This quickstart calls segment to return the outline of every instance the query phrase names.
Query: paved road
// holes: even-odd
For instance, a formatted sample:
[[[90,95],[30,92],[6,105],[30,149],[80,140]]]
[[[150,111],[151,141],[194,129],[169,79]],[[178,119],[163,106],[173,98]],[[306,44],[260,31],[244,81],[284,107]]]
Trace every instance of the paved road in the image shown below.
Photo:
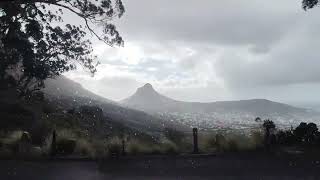
[[[129,158],[117,160],[105,160],[101,162],[93,161],[12,161],[0,161],[0,179],[3,180],[84,180],[129,179],[150,179],[152,180],[163,179],[245,179],[243,180],[252,179],[271,179],[320,179],[320,165],[318,160],[295,159],[285,159],[276,157],[249,155],[242,156],[234,155],[224,155],[222,156],[190,156],[168,157],[149,157]]]

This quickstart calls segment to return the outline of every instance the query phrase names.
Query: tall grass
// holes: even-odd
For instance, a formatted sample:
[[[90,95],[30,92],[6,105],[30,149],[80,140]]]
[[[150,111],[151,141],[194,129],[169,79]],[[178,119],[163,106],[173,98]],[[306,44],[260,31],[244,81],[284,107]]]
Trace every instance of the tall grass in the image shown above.
[[[56,131],[57,137],[57,141],[65,139],[74,139],[78,138],[77,134],[71,129],[59,129]]]
[[[199,138],[200,150],[207,153],[224,152],[229,152],[244,151],[255,150],[263,145],[263,134],[259,131],[254,131],[249,134],[238,134],[234,133],[234,134],[230,133],[228,134],[216,133],[208,134]]]
[[[18,143],[22,136],[23,132],[24,131],[16,130],[18,131],[14,131],[10,132],[4,136],[3,141],[3,143],[8,144],[14,144]]]
[[[179,153],[179,149],[177,145],[177,144],[172,141],[168,139],[163,139],[160,144],[160,147],[161,153],[166,154],[175,154]]]
[[[108,140],[107,141],[107,145],[108,155],[114,155],[119,156],[121,154],[122,150],[122,141],[119,137],[115,136],[116,137],[113,137]]]
[[[93,145],[93,143],[89,142],[88,139],[80,138],[82,139],[77,139],[75,148],[74,153],[78,155],[90,157],[96,157],[97,153],[96,154],[96,149]]]
[[[16,130],[18,131],[14,131],[7,133],[2,132],[1,135],[0,144],[1,142],[0,153],[0,158],[5,158],[12,157],[17,153],[18,149],[18,144],[20,140],[23,133],[23,131],[22,131]]]
[[[126,151],[129,153],[127,154],[133,155],[148,154],[152,154],[154,149],[155,145],[148,144],[144,142],[137,139],[133,139],[127,142],[127,146]]]
[[[164,155],[186,153],[191,153],[193,149],[193,139],[192,135],[186,135],[180,134],[171,131],[161,138],[152,141],[137,137],[138,136],[132,137],[114,136],[107,139],[99,139],[80,133],[73,129],[57,129],[57,147],[60,142],[65,142],[69,140],[73,141],[75,144],[73,154],[80,156],[96,158],[110,156],[120,156],[123,152],[123,139],[126,139],[125,144],[125,152],[130,155],[139,155],[160,154]],[[228,152],[233,152],[254,150],[263,146],[263,131],[256,130],[248,134],[232,133],[223,133],[219,132],[202,134],[200,131],[198,138],[200,152],[205,153]],[[14,131],[9,133],[2,133],[0,139],[0,143],[9,145],[7,149],[0,148],[0,157],[2,153],[6,155],[13,152],[22,135],[23,131]],[[52,133],[46,137],[40,150],[46,155],[50,154],[52,139]],[[179,136],[175,137],[175,133]]]
[[[177,154],[181,152],[180,150],[181,150],[177,144],[170,140],[165,138],[164,138],[159,141],[159,142],[151,144],[148,142],[144,142],[138,139],[130,140],[127,145],[127,150],[128,154],[133,155],[143,155],[141,154],[147,155],[151,155],[170,154]]]

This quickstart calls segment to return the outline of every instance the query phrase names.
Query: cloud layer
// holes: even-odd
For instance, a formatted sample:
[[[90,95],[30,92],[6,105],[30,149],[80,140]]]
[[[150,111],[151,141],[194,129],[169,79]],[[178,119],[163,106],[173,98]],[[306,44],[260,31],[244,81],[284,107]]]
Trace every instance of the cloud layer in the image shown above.
[[[113,100],[119,100],[125,98],[134,92],[136,88],[148,82],[153,84],[159,91],[176,99],[190,101],[207,101],[258,98],[266,98],[283,102],[310,101],[314,102],[320,100],[317,95],[320,89],[320,63],[318,49],[320,45],[320,39],[317,35],[320,24],[318,20],[320,9],[316,8],[306,12],[302,10],[300,2],[285,0],[279,2],[256,0],[227,0],[223,1],[211,0],[196,1],[174,0],[139,0],[135,1],[128,0],[124,1],[127,11],[125,16],[116,23],[125,40],[125,48],[109,48],[97,40],[94,45],[95,52],[102,63],[96,76],[92,78],[81,70],[66,74],[71,78],[81,83],[88,89]]]

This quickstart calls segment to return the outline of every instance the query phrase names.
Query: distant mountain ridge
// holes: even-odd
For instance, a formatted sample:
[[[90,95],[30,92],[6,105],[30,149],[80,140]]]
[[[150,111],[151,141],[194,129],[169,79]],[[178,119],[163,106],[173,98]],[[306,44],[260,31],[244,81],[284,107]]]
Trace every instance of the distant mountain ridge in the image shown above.
[[[270,113],[289,113],[298,112],[302,113],[307,111],[306,109],[294,107],[286,104],[280,103],[275,102],[264,99],[238,100],[240,101],[220,101],[207,103],[195,102],[185,102],[172,99],[160,94],[153,88],[151,84],[147,83],[146,85],[137,89],[136,93],[121,102],[129,107],[150,112],[209,112],[240,111],[244,111],[254,113],[257,115],[264,115]]]
[[[221,126],[226,127],[237,128],[252,127],[254,124],[254,120],[256,117],[260,117],[264,119],[272,119],[278,124],[289,127],[303,121],[316,121],[320,115],[314,111],[268,100],[264,99],[257,99],[233,101],[220,101],[207,103],[195,102],[185,102],[172,99],[159,93],[148,83],[142,87],[138,88],[135,94],[119,102],[127,107],[147,112],[151,114],[156,114],[163,118],[179,122],[185,125],[192,126],[216,128]]]

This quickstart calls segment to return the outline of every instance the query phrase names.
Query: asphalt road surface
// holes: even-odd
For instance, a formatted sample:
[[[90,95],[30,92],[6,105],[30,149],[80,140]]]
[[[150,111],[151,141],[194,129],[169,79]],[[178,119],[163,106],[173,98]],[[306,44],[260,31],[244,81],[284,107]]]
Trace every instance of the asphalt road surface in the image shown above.
[[[184,156],[156,156],[134,157],[96,161],[80,160],[54,160],[32,161],[0,160],[0,180],[97,180],[138,179],[154,180],[161,179],[179,179],[183,180],[188,179],[241,179],[245,180],[252,179],[268,180],[279,179],[286,179],[290,180],[301,179],[320,179],[320,162],[316,159],[296,158],[286,158],[264,155],[248,154],[244,155],[234,154],[211,156],[206,155]]]

